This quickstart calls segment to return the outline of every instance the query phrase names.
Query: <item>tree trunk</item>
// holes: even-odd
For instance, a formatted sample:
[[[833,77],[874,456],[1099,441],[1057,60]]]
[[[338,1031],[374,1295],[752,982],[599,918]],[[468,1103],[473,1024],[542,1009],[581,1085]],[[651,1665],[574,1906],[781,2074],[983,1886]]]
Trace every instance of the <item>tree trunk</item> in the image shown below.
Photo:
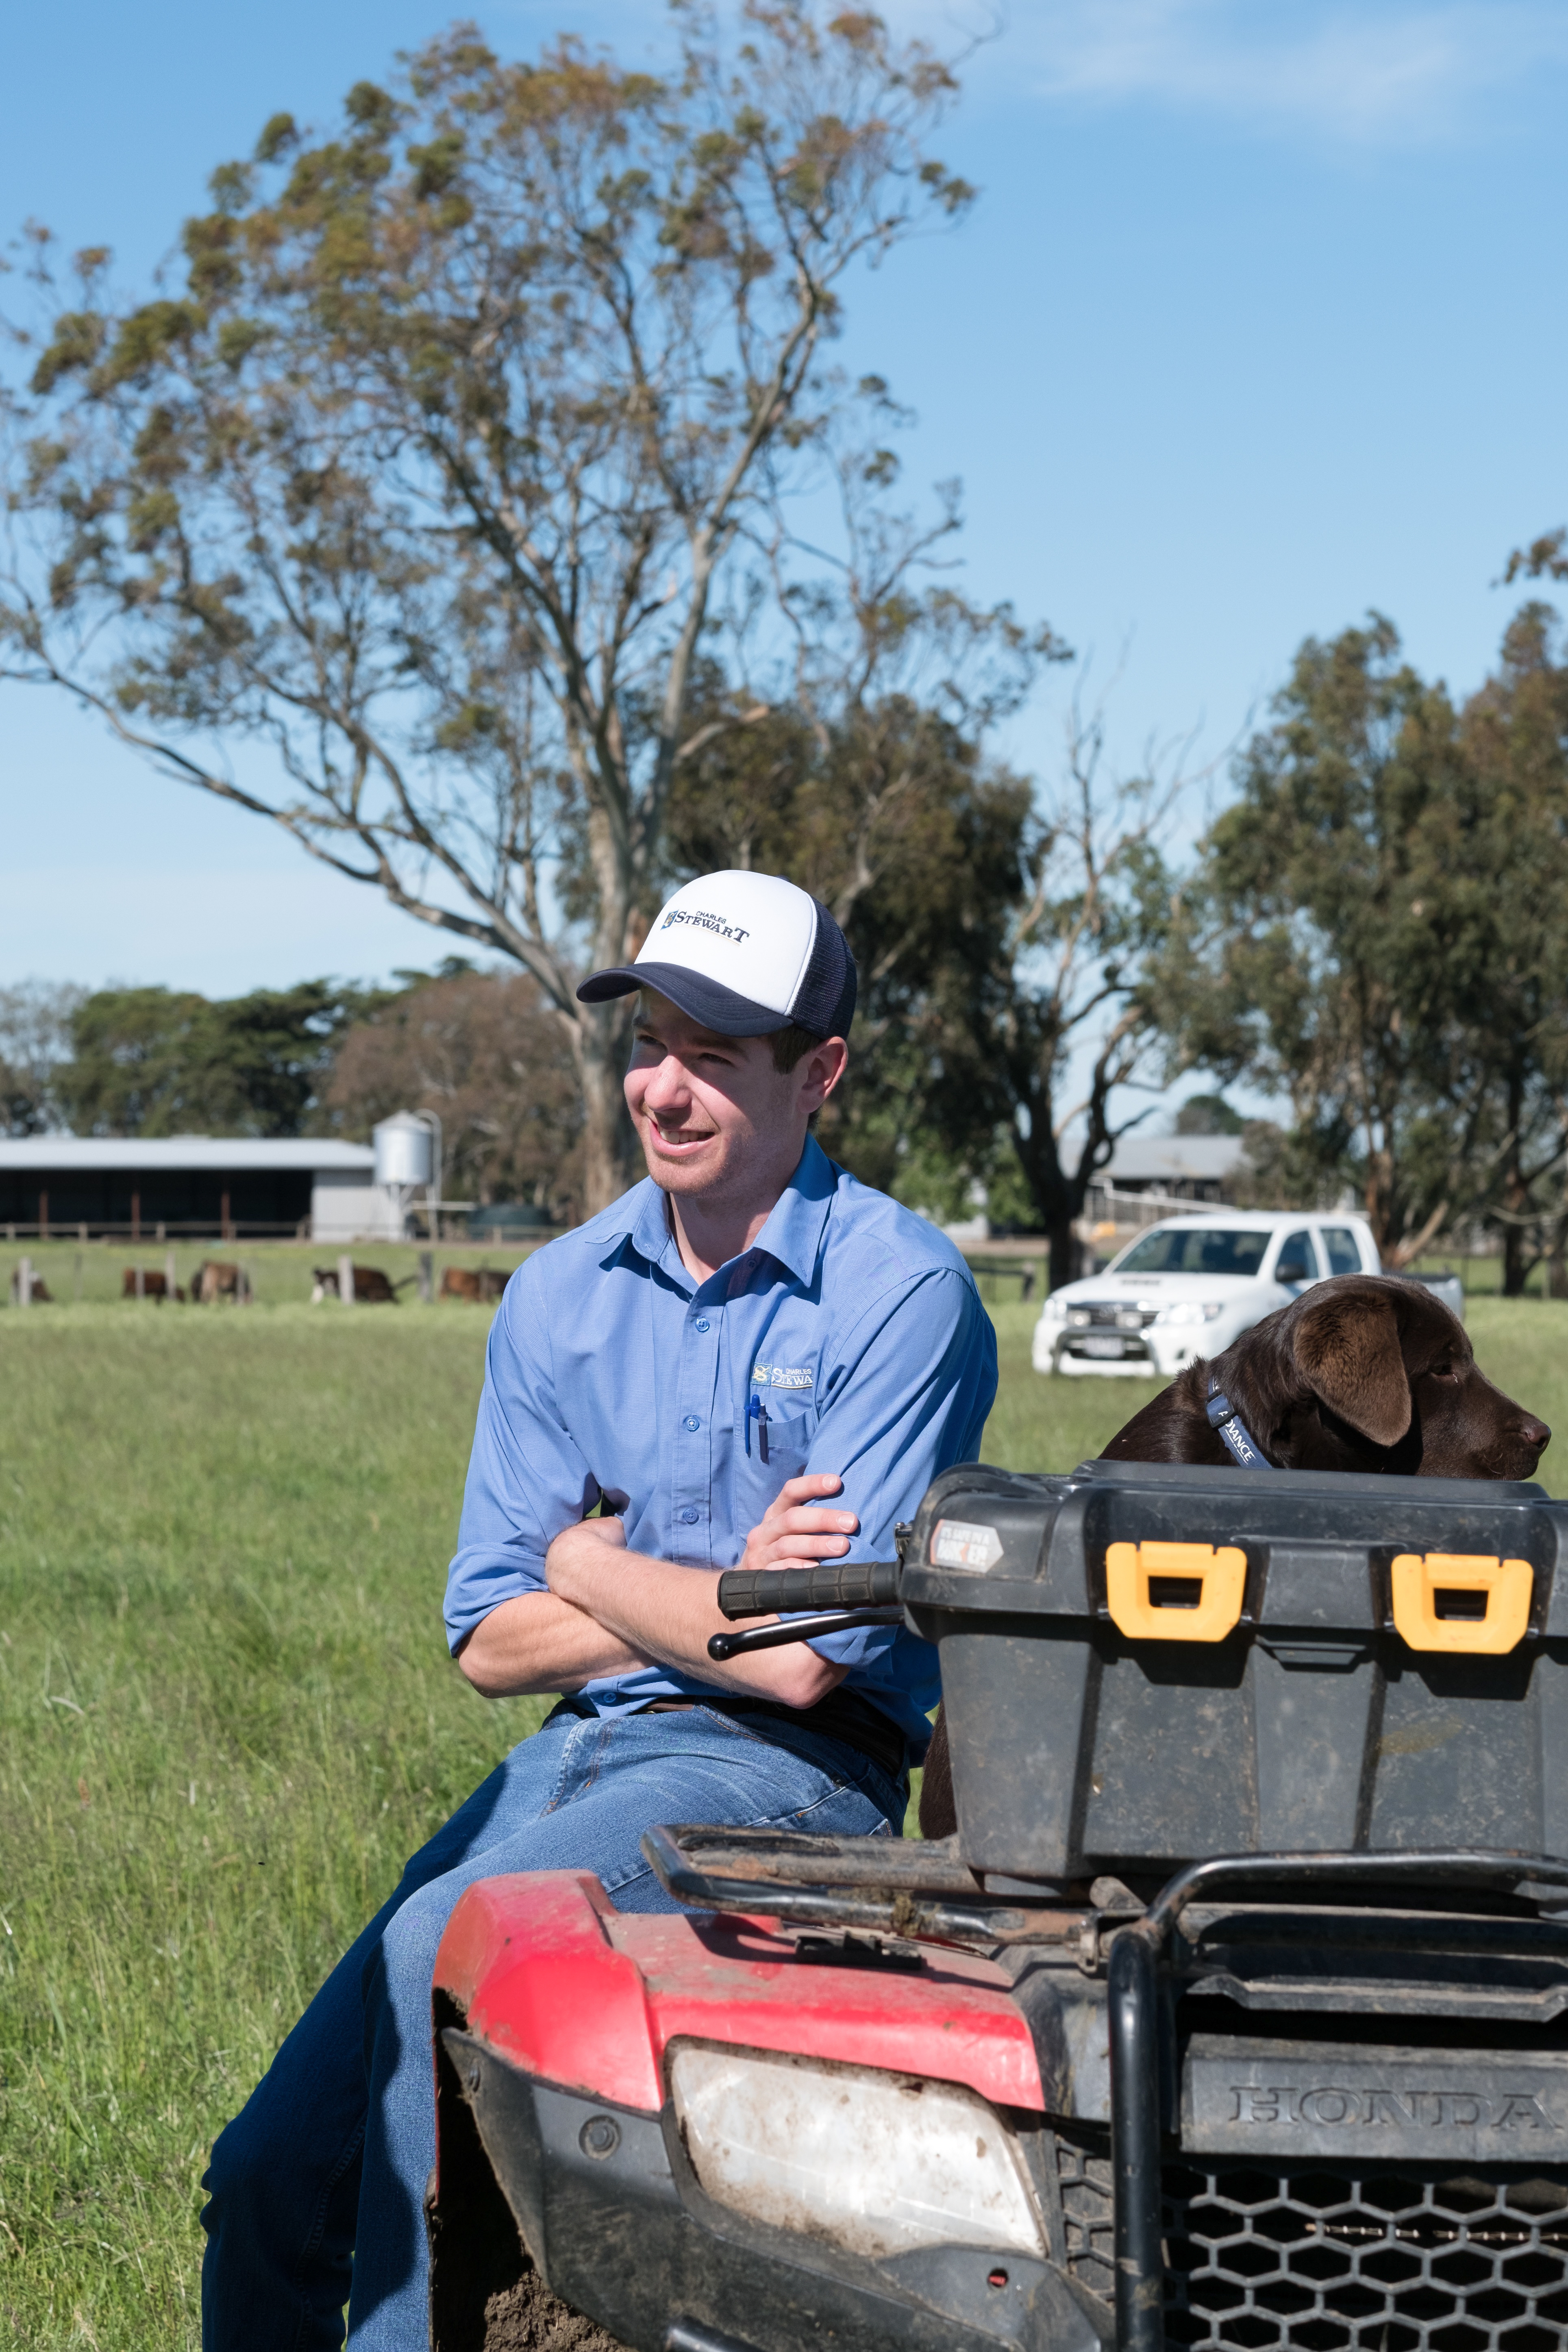
[[[1523,1177],[1519,1135],[1522,1111],[1522,1087],[1517,1076],[1510,1076],[1508,1097],[1508,1113],[1511,1139],[1502,1188],[1502,1204],[1509,1216],[1503,1227],[1503,1296],[1512,1298],[1521,1295],[1531,1266],[1526,1262],[1526,1228],[1521,1221],[1529,1206],[1528,1189]]]
[[[1368,1149],[1363,1190],[1363,1212],[1376,1245],[1380,1265],[1392,1265],[1396,1237],[1393,1199],[1394,1186],[1391,1155],[1385,1150],[1373,1146]]]
[[[1027,1139],[1015,1131],[1013,1139],[1018,1160],[1048,1243],[1047,1290],[1053,1292],[1077,1277],[1079,1251],[1072,1223],[1081,1211],[1086,1181],[1071,1180],[1062,1167],[1052,1139],[1044,1151],[1036,1149],[1036,1138],[1042,1127],[1048,1139],[1050,1131],[1037,1114]]]
[[[1048,1290],[1053,1292],[1079,1277],[1079,1245],[1073,1231],[1073,1220],[1070,1213],[1050,1220],[1047,1224],[1048,1255]]]
[[[646,1173],[625,1099],[623,1079],[636,998],[627,996],[600,1006],[585,1006],[573,1034],[574,1056],[584,1100],[584,1213],[590,1217],[619,1197]]]

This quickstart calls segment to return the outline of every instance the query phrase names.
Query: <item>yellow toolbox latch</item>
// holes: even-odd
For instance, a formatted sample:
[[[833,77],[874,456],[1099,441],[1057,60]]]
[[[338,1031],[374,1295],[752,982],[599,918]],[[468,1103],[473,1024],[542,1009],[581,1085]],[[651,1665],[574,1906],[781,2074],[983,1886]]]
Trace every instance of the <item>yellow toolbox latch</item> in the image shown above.
[[[1128,1638],[1215,1643],[1224,1639],[1239,1622],[1244,1601],[1247,1561],[1242,1549],[1181,1542],[1146,1541],[1136,1545],[1121,1541],[1109,1546],[1106,1557],[1108,1609],[1113,1623]]]
[[[1513,1650],[1528,1629],[1533,1586],[1531,1563],[1520,1559],[1429,1553],[1398,1555],[1392,1566],[1392,1601],[1394,1628],[1415,1651],[1499,1654]]]

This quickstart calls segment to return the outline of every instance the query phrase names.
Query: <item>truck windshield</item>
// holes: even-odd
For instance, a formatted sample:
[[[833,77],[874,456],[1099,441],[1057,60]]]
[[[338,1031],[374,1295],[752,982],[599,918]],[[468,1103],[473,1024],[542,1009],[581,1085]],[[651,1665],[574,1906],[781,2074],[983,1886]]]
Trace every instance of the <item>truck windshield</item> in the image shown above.
[[[1139,1239],[1117,1263],[1116,1272],[1134,1274],[1192,1274],[1251,1277],[1258,1274],[1270,1237],[1267,1231],[1230,1230],[1207,1226],[1196,1229],[1154,1229]]]

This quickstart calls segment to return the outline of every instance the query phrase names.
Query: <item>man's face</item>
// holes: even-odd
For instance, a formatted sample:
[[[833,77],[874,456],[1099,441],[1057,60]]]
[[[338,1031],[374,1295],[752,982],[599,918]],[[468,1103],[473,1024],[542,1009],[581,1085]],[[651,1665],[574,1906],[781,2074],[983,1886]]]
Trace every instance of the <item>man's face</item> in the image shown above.
[[[778,1071],[768,1038],[728,1038],[704,1029],[660,994],[642,991],[630,1064],[625,1081],[626,1097],[654,1181],[672,1194],[742,1194],[754,1183],[788,1181],[803,1144],[808,1118],[830,1091],[844,1059],[843,1045],[834,1040],[806,1055],[792,1072]]]

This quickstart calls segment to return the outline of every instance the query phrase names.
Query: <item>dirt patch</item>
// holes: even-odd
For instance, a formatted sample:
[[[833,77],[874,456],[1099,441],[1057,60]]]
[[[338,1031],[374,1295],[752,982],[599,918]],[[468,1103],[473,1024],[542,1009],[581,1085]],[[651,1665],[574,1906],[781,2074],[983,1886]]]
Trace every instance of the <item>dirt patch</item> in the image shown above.
[[[552,2294],[531,2266],[513,2286],[489,2298],[485,2310],[484,2352],[625,2352],[625,2347],[598,2326]]]

